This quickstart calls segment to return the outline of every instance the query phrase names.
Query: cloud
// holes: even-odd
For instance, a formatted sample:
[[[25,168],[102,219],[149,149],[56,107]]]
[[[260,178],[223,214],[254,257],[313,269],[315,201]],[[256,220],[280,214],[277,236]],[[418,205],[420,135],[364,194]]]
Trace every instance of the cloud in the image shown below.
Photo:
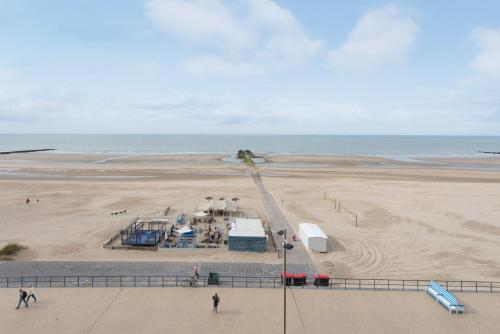
[[[185,117],[194,114],[196,115],[204,111],[210,112],[214,110],[220,110],[233,102],[233,98],[230,96],[210,96],[199,94],[172,94],[167,97],[159,100],[153,100],[149,99],[146,101],[138,102],[134,104],[135,109],[146,110],[163,113],[169,113],[176,114],[179,110],[181,115]]]
[[[396,6],[391,4],[385,7],[370,11],[361,16],[353,30],[349,34],[348,39],[337,49],[330,52],[330,61],[334,69],[345,71],[352,71],[357,72],[372,71],[391,63],[400,61],[404,59],[407,53],[415,41],[418,29],[417,24],[411,14],[402,10]]]
[[[299,65],[305,62],[309,58],[315,56],[323,48],[324,44],[321,40],[315,40],[307,38],[304,36],[293,36],[289,34],[277,34],[270,37],[270,38],[266,45],[266,51],[279,62],[280,61],[285,62],[281,65]]]
[[[182,66],[187,72],[195,74],[206,74],[217,73],[230,76],[243,76],[264,74],[264,67],[255,62],[234,61],[225,59],[219,56],[211,54],[208,54],[197,57],[193,57],[183,60]]]
[[[70,102],[66,99],[56,99],[49,97],[43,98],[35,96],[11,97],[7,96],[0,96],[0,123],[23,123],[38,122],[44,119],[49,120],[56,118],[63,117],[67,111],[67,108]]]
[[[473,41],[476,43],[479,49],[472,62],[471,67],[480,74],[493,79],[500,79],[500,29],[476,28],[472,34]]]
[[[255,38],[254,33],[249,29],[241,25],[230,9],[217,0],[195,0],[191,1],[177,0],[151,0],[146,3],[147,14],[154,24],[168,32],[193,40],[218,44],[222,46],[228,44],[235,47],[243,47],[249,45]]]
[[[300,24],[290,11],[282,7],[270,0],[246,0],[250,12],[249,19],[254,26],[260,26],[272,28],[283,31],[290,32],[296,31],[297,32],[302,32],[302,28]]]
[[[201,124],[202,121],[205,127],[209,125],[231,126],[249,124],[263,126],[273,126],[280,122],[280,126],[287,124],[291,117],[282,108],[288,108],[288,105],[277,99],[249,98],[245,96],[237,95],[229,95],[219,94],[215,95],[199,94],[172,94],[162,100],[151,101],[147,101],[136,103],[136,109],[140,110],[141,115],[146,114],[148,119],[152,118],[157,119],[164,119],[169,118],[175,123],[183,123],[188,122],[192,124]]]
[[[270,0],[243,0],[236,2],[225,2],[218,0],[149,0],[146,4],[146,12],[152,23],[164,31],[180,37],[187,41],[210,49],[210,53],[194,54],[183,60],[183,68],[190,73],[209,74],[220,73],[226,75],[256,75],[278,66],[297,66],[302,64],[319,53],[323,47],[323,41],[308,37],[304,28],[289,10]]]

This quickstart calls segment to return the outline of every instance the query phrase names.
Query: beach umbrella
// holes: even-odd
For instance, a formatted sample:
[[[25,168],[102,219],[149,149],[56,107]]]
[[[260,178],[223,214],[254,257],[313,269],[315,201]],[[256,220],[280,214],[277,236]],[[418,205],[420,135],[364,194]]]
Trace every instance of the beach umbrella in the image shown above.
[[[210,196],[208,196],[204,198],[207,200],[211,200],[214,198]]]
[[[222,197],[218,199],[221,201],[225,199],[226,198]]]
[[[236,211],[238,211],[238,206],[237,201],[239,201],[239,198],[235,197],[231,199],[233,200],[231,201],[235,202],[236,206]]]

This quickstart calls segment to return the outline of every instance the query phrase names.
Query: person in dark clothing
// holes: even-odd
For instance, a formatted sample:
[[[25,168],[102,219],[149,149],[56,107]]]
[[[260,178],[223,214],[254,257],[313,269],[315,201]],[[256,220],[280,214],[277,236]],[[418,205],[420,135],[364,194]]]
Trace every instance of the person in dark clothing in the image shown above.
[[[22,289],[20,289],[19,292],[19,302],[17,307],[16,308],[16,309],[20,309],[19,308],[22,302],[24,302],[26,308],[27,306],[28,308],[28,304],[26,300],[27,295],[28,295],[26,291]]]
[[[212,297],[213,301],[213,312],[217,313],[218,311],[218,306],[220,302],[220,299],[216,292],[215,295]]]

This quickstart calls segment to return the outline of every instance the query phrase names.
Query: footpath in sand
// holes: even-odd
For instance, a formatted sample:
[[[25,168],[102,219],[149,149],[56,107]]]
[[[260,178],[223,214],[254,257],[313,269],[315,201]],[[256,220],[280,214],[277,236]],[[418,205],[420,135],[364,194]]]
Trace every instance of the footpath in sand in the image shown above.
[[[17,289],[0,289],[0,333],[105,333],[240,333],[282,333],[283,318],[282,289],[207,289],[158,288],[58,289],[37,289],[39,301],[17,311]],[[288,333],[497,333],[500,326],[498,307],[500,303],[500,294],[464,293],[456,295],[466,306],[466,313],[462,315],[451,315],[423,292],[324,291],[300,289],[288,290]],[[222,303],[218,314],[212,313],[211,296],[216,292],[220,295]]]
[[[271,194],[267,190],[258,172],[254,172],[252,175],[261,198],[262,205],[269,221],[271,224],[275,240],[280,244],[282,243],[281,237],[277,233],[285,228],[288,234],[287,238],[289,242],[292,240],[292,235],[296,234],[295,230],[284,215]],[[310,275],[314,273],[315,271],[313,263],[308,253],[303,244],[299,242],[300,243],[294,243],[294,249],[288,252],[288,260],[290,271],[301,272],[305,272]],[[283,249],[279,244],[277,249]]]

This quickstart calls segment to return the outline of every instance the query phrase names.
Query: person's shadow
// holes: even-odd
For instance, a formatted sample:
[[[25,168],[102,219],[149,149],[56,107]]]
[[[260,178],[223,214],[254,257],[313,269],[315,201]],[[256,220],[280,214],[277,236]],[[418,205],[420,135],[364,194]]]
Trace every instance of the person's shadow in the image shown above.
[[[242,313],[241,311],[237,310],[233,310],[229,309],[231,310],[218,310],[218,314],[223,315],[241,315]]]

